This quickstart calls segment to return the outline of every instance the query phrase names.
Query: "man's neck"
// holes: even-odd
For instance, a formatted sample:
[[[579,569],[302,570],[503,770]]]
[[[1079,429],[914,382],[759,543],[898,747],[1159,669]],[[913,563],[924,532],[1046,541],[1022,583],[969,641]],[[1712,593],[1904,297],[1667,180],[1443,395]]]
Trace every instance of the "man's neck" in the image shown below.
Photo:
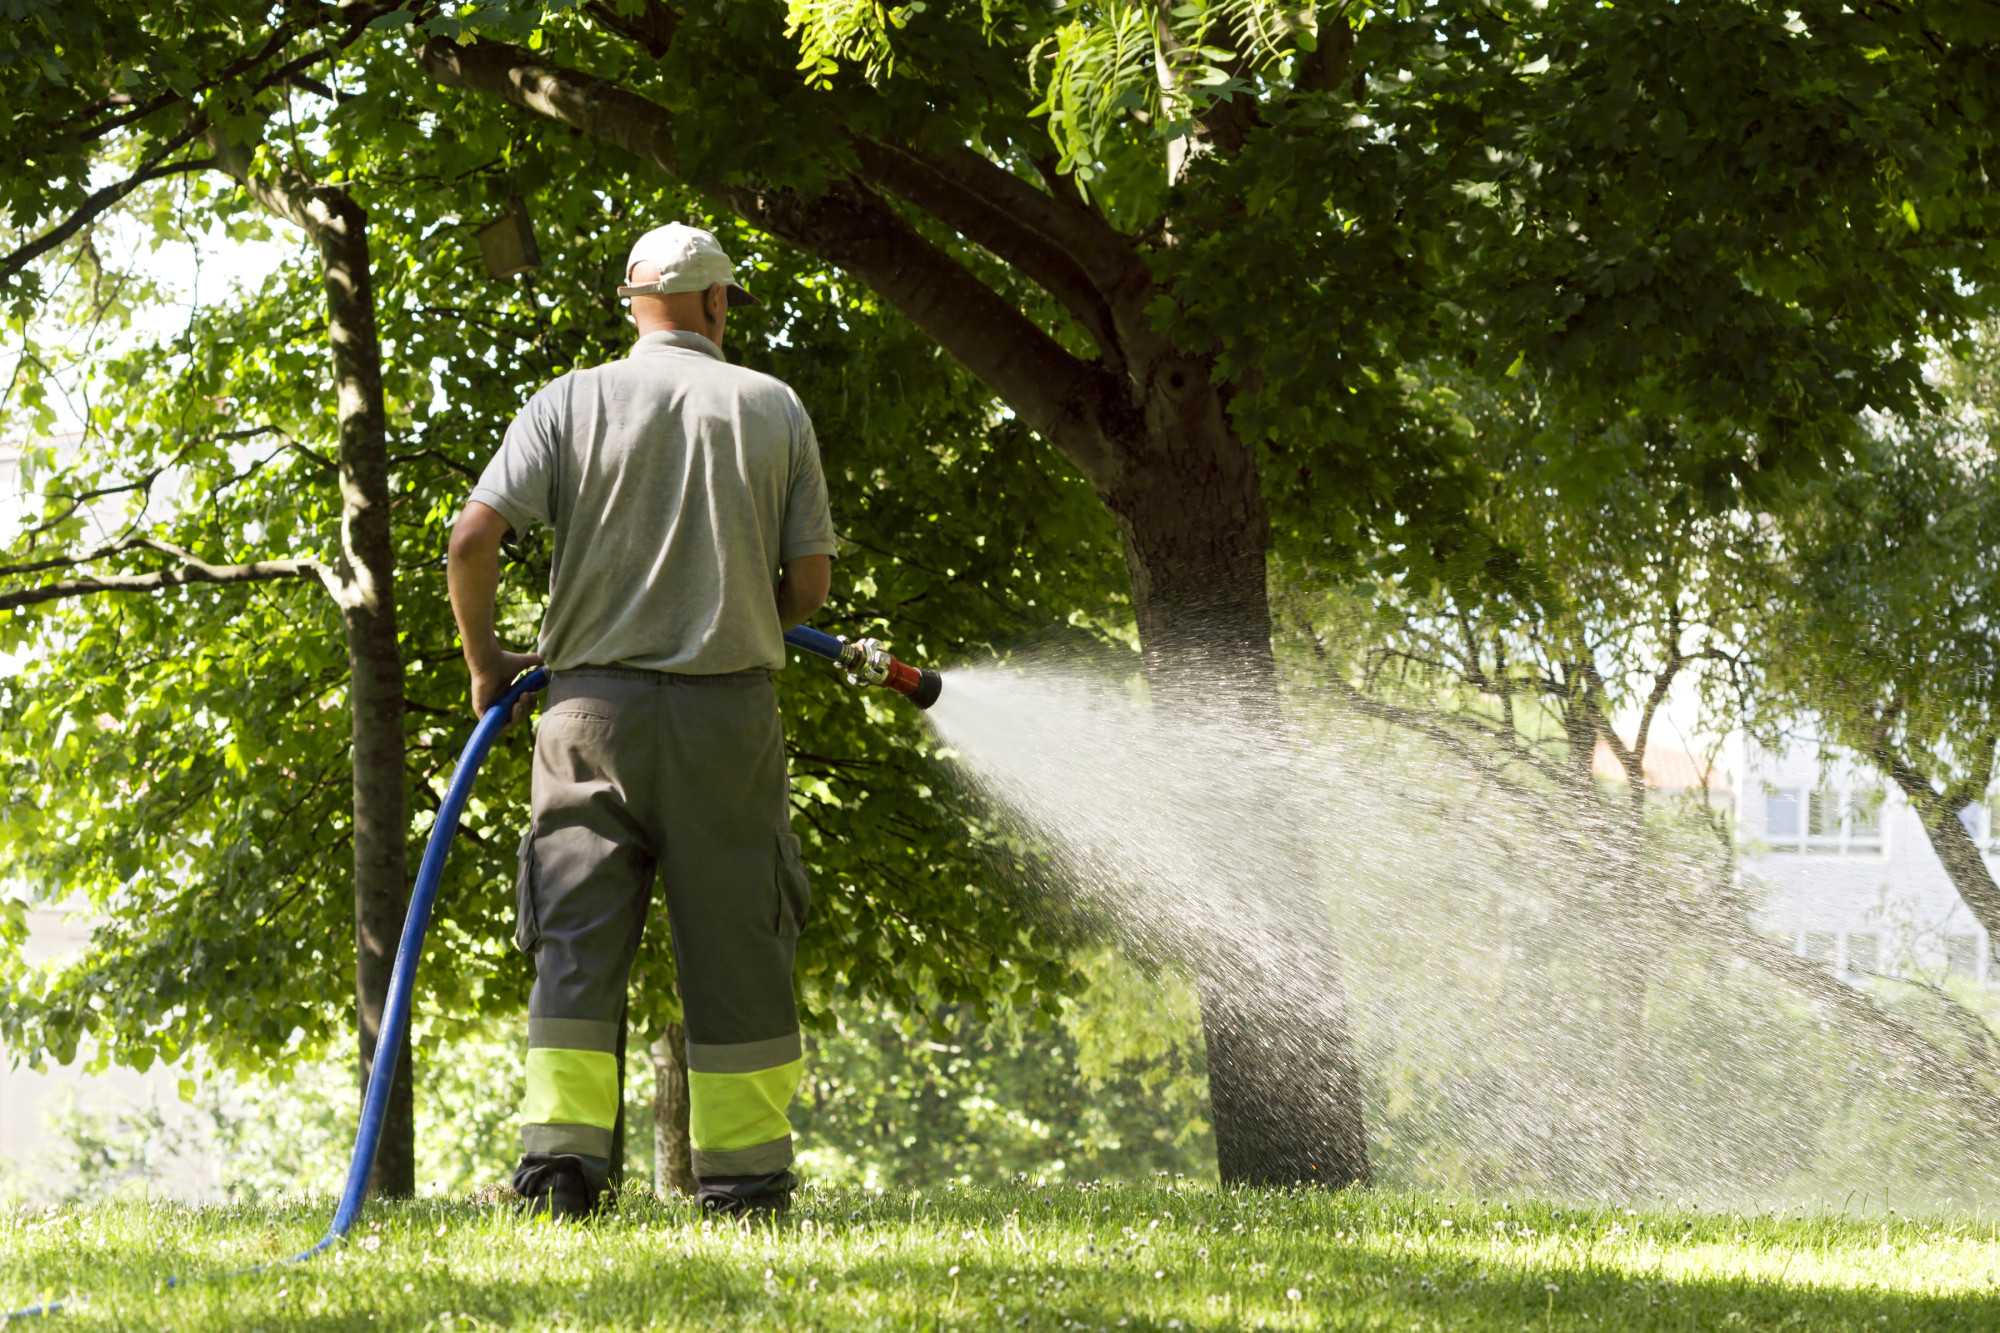
[[[697,334],[720,347],[719,331],[712,326],[678,322],[665,318],[642,318],[635,321],[639,338],[653,333],[670,332],[688,332]]]

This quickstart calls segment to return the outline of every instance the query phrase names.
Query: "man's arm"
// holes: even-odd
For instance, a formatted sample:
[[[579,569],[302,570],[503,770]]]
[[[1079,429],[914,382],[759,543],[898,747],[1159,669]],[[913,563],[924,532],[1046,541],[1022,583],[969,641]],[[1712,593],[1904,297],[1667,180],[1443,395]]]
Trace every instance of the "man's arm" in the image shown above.
[[[449,541],[447,572],[448,589],[471,679],[471,705],[475,717],[481,717],[523,670],[543,663],[538,654],[509,652],[501,649],[495,629],[495,605],[500,572],[498,553],[509,524],[499,512],[480,501],[469,501],[455,524]],[[532,702],[525,696],[517,705],[509,723],[522,719]]]
[[[776,595],[781,629],[788,630],[802,623],[823,605],[830,591],[831,573],[831,556],[809,554],[783,563]]]

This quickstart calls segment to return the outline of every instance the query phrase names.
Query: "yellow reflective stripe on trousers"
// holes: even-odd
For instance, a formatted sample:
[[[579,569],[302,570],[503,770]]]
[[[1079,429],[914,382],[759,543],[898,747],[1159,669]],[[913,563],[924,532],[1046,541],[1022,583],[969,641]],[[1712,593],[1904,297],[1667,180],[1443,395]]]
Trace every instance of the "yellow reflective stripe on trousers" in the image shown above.
[[[616,1121],[618,1096],[617,1058],[612,1053],[548,1048],[532,1048],[527,1052],[524,1121],[531,1124],[585,1124],[610,1129]]]
[[[719,1073],[690,1070],[688,1075],[690,1106],[690,1138],[695,1149],[714,1152],[735,1151],[787,1137],[792,1131],[784,1112],[796,1091],[803,1069],[803,1058],[778,1066],[749,1073]]]

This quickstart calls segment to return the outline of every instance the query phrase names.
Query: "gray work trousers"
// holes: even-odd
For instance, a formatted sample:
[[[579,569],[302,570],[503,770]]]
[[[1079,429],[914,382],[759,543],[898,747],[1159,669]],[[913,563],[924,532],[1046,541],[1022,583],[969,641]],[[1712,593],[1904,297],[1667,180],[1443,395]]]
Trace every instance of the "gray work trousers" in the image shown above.
[[[783,1171],[794,1156],[786,1109],[802,1071],[802,1049],[792,982],[795,942],[810,908],[810,889],[791,827],[783,738],[773,685],[767,675],[690,676],[615,668],[587,668],[557,674],[536,731],[531,827],[521,847],[516,943],[535,957],[537,974],[529,1006],[528,1084],[522,1140],[524,1152],[608,1158],[619,1093],[615,1058],[630,969],[649,914],[656,872],[667,912],[687,1037],[694,1168],[698,1177],[737,1177]]]

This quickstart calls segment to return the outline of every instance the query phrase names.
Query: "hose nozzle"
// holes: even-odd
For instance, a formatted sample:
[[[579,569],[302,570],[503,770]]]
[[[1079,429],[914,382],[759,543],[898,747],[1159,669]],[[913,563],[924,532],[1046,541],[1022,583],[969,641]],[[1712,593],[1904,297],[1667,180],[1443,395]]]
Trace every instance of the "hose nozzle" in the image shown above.
[[[929,709],[941,695],[942,677],[935,670],[914,668],[895,659],[884,642],[871,638],[849,641],[801,626],[786,632],[785,640],[794,646],[833,660],[843,671],[849,684],[859,687],[880,686],[889,688],[907,697],[920,709]]]

